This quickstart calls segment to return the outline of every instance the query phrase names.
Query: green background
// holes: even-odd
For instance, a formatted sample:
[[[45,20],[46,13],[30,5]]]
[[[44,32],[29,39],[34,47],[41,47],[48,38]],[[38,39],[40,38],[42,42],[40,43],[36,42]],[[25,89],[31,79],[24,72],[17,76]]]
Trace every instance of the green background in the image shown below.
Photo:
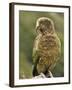
[[[41,17],[47,17],[52,19],[54,23],[57,35],[58,35],[61,41],[61,57],[57,64],[56,65],[56,66],[53,70],[52,72],[54,77],[63,77],[64,75],[64,13],[47,12],[42,12],[30,11],[19,11],[19,78],[22,79],[28,78],[32,78],[32,57],[33,43],[37,34],[35,30],[36,22],[37,19]]]

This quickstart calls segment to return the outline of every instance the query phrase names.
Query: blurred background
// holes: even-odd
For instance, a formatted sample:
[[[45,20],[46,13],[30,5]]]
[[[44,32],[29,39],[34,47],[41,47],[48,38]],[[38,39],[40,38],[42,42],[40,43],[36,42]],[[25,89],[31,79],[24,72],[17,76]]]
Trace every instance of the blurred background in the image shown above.
[[[53,70],[52,72],[54,77],[63,77],[64,75],[64,13],[47,12],[38,12],[34,11],[36,12],[32,11],[19,11],[19,78],[22,79],[28,78],[32,78],[32,57],[33,43],[37,34],[35,30],[36,22],[37,19],[41,17],[47,17],[52,19],[54,23],[57,35],[59,36],[61,43],[61,57],[59,61],[56,65],[56,66]]]

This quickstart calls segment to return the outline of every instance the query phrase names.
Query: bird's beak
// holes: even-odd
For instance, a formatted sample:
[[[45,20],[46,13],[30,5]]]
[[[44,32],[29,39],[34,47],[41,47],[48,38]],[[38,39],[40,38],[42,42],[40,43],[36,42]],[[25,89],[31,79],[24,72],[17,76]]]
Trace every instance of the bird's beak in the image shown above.
[[[35,28],[36,32],[40,29],[40,26],[36,26],[36,30]]]

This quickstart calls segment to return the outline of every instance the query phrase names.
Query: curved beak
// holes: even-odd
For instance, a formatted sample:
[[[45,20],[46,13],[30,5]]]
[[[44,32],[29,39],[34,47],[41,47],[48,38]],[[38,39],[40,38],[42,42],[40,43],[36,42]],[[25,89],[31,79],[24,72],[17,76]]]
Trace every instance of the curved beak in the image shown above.
[[[36,26],[36,30],[35,28],[36,32],[39,30],[40,30],[40,26]]]

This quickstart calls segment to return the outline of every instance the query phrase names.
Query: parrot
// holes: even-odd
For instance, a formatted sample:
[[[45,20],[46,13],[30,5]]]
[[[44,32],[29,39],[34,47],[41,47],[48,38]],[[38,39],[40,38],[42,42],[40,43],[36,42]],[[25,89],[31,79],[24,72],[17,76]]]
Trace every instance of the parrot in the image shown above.
[[[53,20],[47,17],[42,17],[38,18],[36,22],[36,26],[35,30],[37,33],[37,35],[34,41],[33,47],[32,58],[33,59],[32,72],[33,77],[40,75],[42,72],[47,78],[51,77],[50,74],[51,73],[52,75],[52,70],[53,70],[57,63],[60,59],[59,59],[61,55],[61,43],[59,37],[57,35],[54,24]]]

